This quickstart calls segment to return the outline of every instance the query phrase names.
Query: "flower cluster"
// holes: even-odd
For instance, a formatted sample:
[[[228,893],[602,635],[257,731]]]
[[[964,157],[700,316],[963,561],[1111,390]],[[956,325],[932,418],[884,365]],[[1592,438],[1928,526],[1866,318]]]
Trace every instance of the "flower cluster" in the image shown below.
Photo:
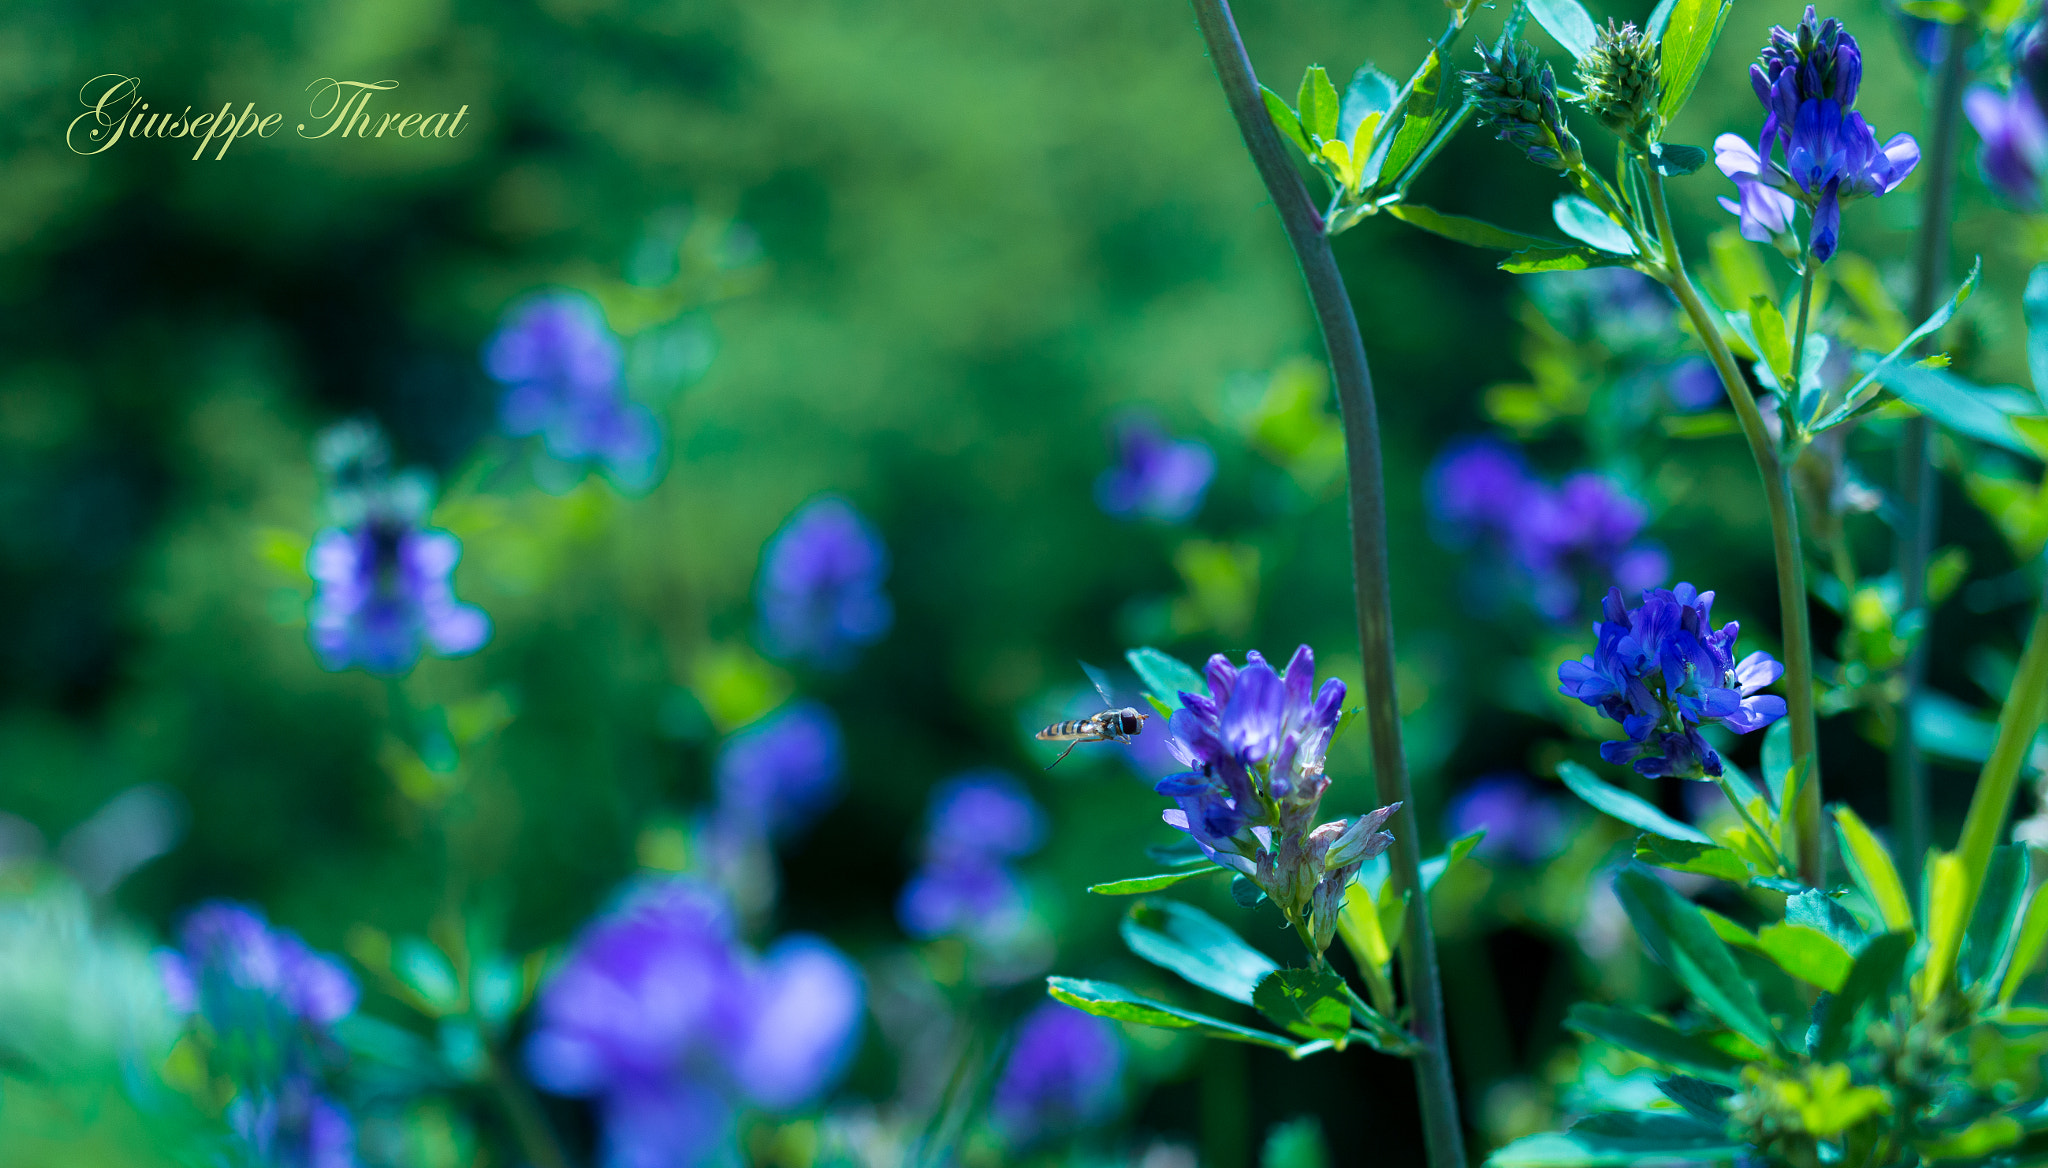
[[[190,913],[181,926],[178,949],[159,952],[159,966],[170,1006],[190,1019],[207,1053],[209,1069],[236,1085],[226,1117],[254,1161],[279,1168],[353,1168],[355,1136],[350,1116],[325,1092],[326,1082],[343,1059],[332,1028],[355,1009],[358,993],[353,980],[337,962],[308,948],[293,932],[271,927],[258,910],[227,902],[209,902]]]
[[[1660,86],[1661,44],[1645,35],[1633,22],[1619,25],[1612,20],[1598,33],[1592,49],[1576,68],[1585,90],[1579,100],[1608,130],[1638,142],[1654,127]]]
[[[1166,523],[1181,523],[1198,511],[1216,468],[1216,459],[1207,445],[1196,440],[1174,440],[1149,416],[1134,413],[1119,420],[1112,432],[1118,461],[1095,480],[1095,499],[1106,515],[1121,519],[1144,518]]]
[[[1760,729],[1786,714],[1785,699],[1758,692],[1781,677],[1783,666],[1761,650],[1736,661],[1732,654],[1739,630],[1737,621],[1712,630],[1710,616],[1714,595],[1681,582],[1675,590],[1647,589],[1640,607],[1627,609],[1620,589],[1611,589],[1603,604],[1594,654],[1559,667],[1560,692],[1593,706],[1622,726],[1628,738],[1602,744],[1601,756],[1611,764],[1631,763],[1643,776],[1718,777],[1722,772],[1720,757],[1698,733],[1702,726],[1719,725],[1741,735]]]
[[[1919,147],[1910,134],[1900,133],[1879,147],[1874,131],[1853,108],[1862,76],[1862,57],[1856,41],[1834,17],[1822,22],[1811,5],[1796,30],[1774,27],[1769,44],[1751,70],[1752,85],[1767,114],[1755,148],[1731,133],[1715,141],[1716,164],[1738,187],[1739,200],[1721,199],[1724,208],[1739,216],[1744,237],[1762,243],[1788,236],[1795,203],[1806,205],[1812,219],[1806,248],[1822,263],[1834,255],[1839,237],[1841,203],[1861,197],[1883,195],[1898,186],[1918,164]]]
[[[922,940],[958,935],[997,949],[1004,946],[1023,930],[1029,919],[1029,897],[1010,864],[1040,847],[1047,831],[1043,812],[1022,785],[1002,771],[978,770],[961,774],[939,785],[932,793],[920,867],[900,893],[896,914],[905,931]]]
[[[893,605],[881,586],[890,564],[887,550],[874,528],[844,500],[826,496],[803,505],[764,546],[756,596],[762,647],[773,658],[806,662],[823,669],[845,669],[859,649],[880,639],[893,624]]]
[[[2012,84],[2004,95],[1989,86],[1974,86],[1964,98],[1964,109],[1983,141],[1978,157],[1986,178],[2018,206],[2034,210],[2041,205],[2043,179],[2048,176],[2048,112],[2044,112],[2043,99],[2048,83],[2048,30],[2037,24],[2022,39],[2019,52],[2012,64]]]
[[[839,797],[844,768],[844,742],[838,720],[827,706],[803,699],[733,735],[720,749],[715,766],[719,821],[727,827],[766,837],[786,837],[807,827]]]
[[[1346,888],[1364,861],[1384,851],[1394,838],[1379,829],[1400,805],[1384,807],[1350,821],[1314,822],[1329,781],[1324,772],[1325,754],[1341,714],[1345,685],[1333,677],[1315,686],[1313,651],[1303,644],[1280,674],[1254,650],[1240,669],[1219,653],[1204,666],[1207,694],[1182,693],[1168,725],[1175,758],[1189,770],[1162,779],[1154,789],[1177,803],[1162,814],[1168,824],[1187,833],[1210,859],[1249,878],[1280,908],[1314,953],[1321,954],[1333,939]]]
[[[1516,449],[1493,438],[1477,438],[1456,443],[1441,454],[1428,475],[1427,499],[1439,539],[1454,547],[1482,547],[1514,593],[1552,620],[1566,620],[1579,606],[1582,583],[1618,584],[1632,591],[1662,583],[1670,568],[1662,548],[1640,538],[1647,518],[1646,509],[1600,474],[1575,473],[1553,488],[1536,477]]]
[[[1018,1024],[1008,1056],[990,1103],[994,1123],[1014,1145],[1027,1147],[1112,1118],[1119,1108],[1123,1049],[1113,1024],[1054,1000],[1040,1004]]]
[[[451,533],[426,527],[432,492],[423,475],[391,473],[388,445],[372,426],[346,422],[321,434],[315,453],[328,482],[327,506],[334,524],[315,535],[306,564],[316,589],[308,610],[309,640],[323,667],[335,671],[356,667],[381,675],[401,674],[416,663],[424,646],[442,657],[460,656],[479,649],[490,637],[490,620],[480,608],[457,601],[450,579],[462,548]]]
[[[1483,69],[1463,73],[1483,125],[1496,129],[1498,138],[1519,147],[1534,163],[1563,172],[1582,165],[1581,147],[1564,119],[1552,70],[1528,42],[1504,39],[1490,52],[1483,43],[1475,46],[1483,62]]]
[[[554,464],[551,477],[563,478],[560,468],[572,468],[577,478],[586,466],[597,465],[622,489],[637,490],[651,485],[659,470],[660,432],[652,412],[629,399],[624,383],[622,348],[596,304],[578,293],[556,292],[535,297],[509,309],[504,323],[485,346],[483,361],[488,374],[506,388],[500,404],[500,426],[510,437],[540,436],[544,453]]]
[[[620,905],[587,928],[542,990],[525,1059],[536,1083],[555,1094],[597,1098],[603,1126],[604,1162],[617,1168],[689,1168],[728,1155],[737,1108],[788,1109],[808,1103],[833,1083],[848,1061],[859,1035],[865,989],[856,968],[821,938],[785,936],[758,959],[738,938],[726,904],[707,887],[681,878],[634,887]]]

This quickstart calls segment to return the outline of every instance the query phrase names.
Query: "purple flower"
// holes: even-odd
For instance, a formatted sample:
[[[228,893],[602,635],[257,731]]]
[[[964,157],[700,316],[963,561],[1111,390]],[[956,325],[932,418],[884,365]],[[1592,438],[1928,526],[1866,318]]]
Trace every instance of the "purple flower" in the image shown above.
[[[1964,99],[1964,109],[1983,141],[1978,157],[1986,177],[2017,205],[2031,209],[2040,206],[2042,177],[2048,170],[2048,119],[2023,76],[2016,75],[2010,92],[2003,95],[1987,86],[1973,86]]]
[[[774,837],[786,837],[808,826],[839,797],[844,767],[842,732],[832,710],[817,702],[802,699],[733,735],[719,750],[715,771],[721,821],[740,829]]]
[[[355,1009],[358,993],[353,979],[339,963],[310,949],[294,932],[272,927],[258,910],[218,900],[197,907],[183,920],[178,949],[158,951],[158,961],[169,1003],[210,1035],[211,1070],[233,1082],[238,1090],[227,1111],[230,1124],[259,1161],[287,1168],[346,1168],[353,1165],[354,1130],[347,1114],[320,1090],[342,1057],[331,1030]]]
[[[1775,188],[1766,177],[1771,174],[1755,148],[1738,134],[1726,133],[1716,139],[1714,145],[1717,167],[1738,186],[1738,200],[1719,195],[1718,201],[1725,210],[1738,216],[1740,235],[1753,242],[1771,243],[1789,235],[1797,204],[1792,197]]]
[[[801,506],[765,545],[756,596],[762,646],[770,656],[787,661],[804,661],[821,668],[842,669],[850,665],[856,650],[880,639],[893,623],[893,607],[881,584],[888,571],[888,554],[877,531],[846,502],[830,495]]]
[[[1698,733],[1699,726],[1719,724],[1740,735],[1762,728],[1786,713],[1784,698],[1758,693],[1782,675],[1782,665],[1760,650],[1737,662],[1732,654],[1740,626],[1735,621],[1713,630],[1709,617],[1714,596],[1682,583],[1674,590],[1646,589],[1641,606],[1628,610],[1618,587],[1604,600],[1594,654],[1559,667],[1560,692],[1597,708],[1623,726],[1627,739],[1602,744],[1602,758],[1615,765],[1631,762],[1642,775],[1704,778],[1721,775],[1720,758]]]
[[[416,663],[424,647],[438,656],[455,657],[475,651],[488,640],[492,625],[482,609],[457,601],[450,579],[462,549],[454,535],[424,525],[432,501],[425,479],[415,474],[388,474],[388,452],[380,435],[362,424],[346,423],[323,433],[315,448],[329,483],[328,508],[336,522],[313,537],[306,564],[316,589],[308,608],[309,640],[323,668],[336,671],[357,667],[382,676],[403,673]]]
[[[1205,665],[1206,694],[1182,692],[1169,724],[1173,754],[1187,770],[1160,780],[1155,789],[1176,802],[1161,818],[1190,836],[1208,858],[1253,880],[1280,909],[1314,953],[1321,954],[1333,937],[1344,890],[1364,860],[1381,853],[1394,837],[1379,830],[1399,805],[1384,807],[1352,821],[1314,822],[1329,781],[1324,774],[1325,754],[1342,712],[1345,685],[1333,677],[1316,686],[1313,652],[1302,644],[1282,672],[1275,671],[1257,651],[1249,652],[1241,670],[1219,653]]]
[[[1036,1007],[1017,1027],[1012,1047],[996,1086],[991,1105],[995,1123],[1014,1145],[1027,1145],[1100,1123],[1114,1115],[1119,1108],[1123,1050],[1114,1026],[1057,1001]]]
[[[689,1168],[713,1159],[731,1138],[737,1107],[792,1108],[814,1099],[841,1074],[858,1038],[864,993],[858,971],[832,947],[814,937],[786,937],[758,960],[736,938],[729,909],[709,887],[677,878],[635,887],[618,907],[587,927],[543,989],[525,1057],[536,1083],[553,1093],[597,1098],[603,1123],[605,1162],[618,1168]]]
[[[1761,196],[1765,187],[1796,196],[1811,212],[1809,244],[1813,256],[1824,263],[1836,250],[1842,201],[1885,194],[1901,183],[1919,162],[1919,147],[1910,134],[1899,133],[1881,146],[1860,113],[1852,112],[1863,70],[1859,46],[1834,17],[1822,22],[1810,4],[1796,31],[1777,26],[1751,73],[1752,86],[1767,114],[1752,161],[1716,142],[1717,162],[1736,183],[1743,199],[1730,209],[1741,215],[1744,237],[1768,239],[1780,233],[1772,228],[1785,204]],[[1782,148],[1782,165],[1772,158]]]
[[[1206,445],[1196,440],[1173,440],[1149,415],[1134,413],[1121,418],[1113,430],[1118,462],[1097,479],[1094,492],[1102,512],[1119,519],[1145,518],[1167,523],[1182,523],[1198,510],[1217,466],[1214,455]]]
[[[1704,357],[1692,356],[1678,361],[1665,373],[1664,384],[1667,394],[1678,409],[1687,412],[1695,412],[1711,408],[1725,399],[1725,388],[1711,361]]]
[[[1482,829],[1487,833],[1477,848],[1480,854],[1531,865],[1556,852],[1563,843],[1567,820],[1562,805],[1518,773],[1505,772],[1481,777],[1455,795],[1445,815],[1447,834],[1456,837]]]
[[[1590,579],[1635,589],[1662,583],[1669,569],[1662,549],[1639,538],[1648,517],[1645,507],[1603,476],[1581,471],[1552,489],[1535,477],[1514,448],[1494,438],[1461,440],[1446,449],[1430,472],[1428,498],[1440,541],[1455,547],[1481,546],[1517,596],[1553,620],[1565,620],[1578,606],[1582,582]]]
[[[900,893],[897,909],[899,921],[910,935],[925,940],[946,936],[965,936],[996,946],[1017,934],[1029,922],[1029,895],[1008,863],[1039,848],[1046,831],[1043,811],[1019,782],[1000,771],[977,770],[961,774],[933,789],[923,847],[923,863]]]
[[[500,426],[511,437],[541,436],[545,452],[560,463],[600,465],[619,487],[637,489],[651,484],[659,467],[660,433],[652,412],[629,399],[622,378],[622,348],[593,302],[578,293],[556,292],[532,297],[508,311],[505,322],[485,346],[484,364],[491,377],[507,387],[500,406]]]

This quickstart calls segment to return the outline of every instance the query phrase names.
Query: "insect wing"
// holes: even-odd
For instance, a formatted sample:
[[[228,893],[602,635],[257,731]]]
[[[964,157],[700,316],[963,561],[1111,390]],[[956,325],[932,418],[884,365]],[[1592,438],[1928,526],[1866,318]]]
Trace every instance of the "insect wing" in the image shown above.
[[[1080,662],[1082,668],[1100,695],[1107,710],[1114,710],[1118,708],[1118,704],[1112,695],[1110,684],[1105,674],[1098,668],[1085,662]]]

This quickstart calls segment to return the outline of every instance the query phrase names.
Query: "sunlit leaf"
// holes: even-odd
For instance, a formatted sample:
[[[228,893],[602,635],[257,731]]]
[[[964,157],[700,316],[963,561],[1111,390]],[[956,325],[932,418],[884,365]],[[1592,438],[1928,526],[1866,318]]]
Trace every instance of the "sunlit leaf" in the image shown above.
[[[1314,140],[1330,141],[1337,138],[1341,115],[1341,99],[1323,66],[1312,66],[1304,73],[1297,99],[1297,110],[1303,130]]]
[[[1879,912],[1888,931],[1911,932],[1915,927],[1910,903],[1896,868],[1888,852],[1852,810],[1844,805],[1833,808],[1843,860],[1856,884]]]
[[[1369,63],[1365,63],[1355,71],[1343,95],[1337,137],[1357,147],[1358,129],[1370,114],[1383,115],[1391,111],[1398,92],[1396,82]]]
[[[1169,707],[1178,706],[1177,693],[1184,692],[1205,696],[1209,693],[1205,680],[1199,672],[1176,658],[1156,648],[1142,647],[1127,651],[1126,659],[1147,688],[1147,692]]]
[[[1566,1027],[1593,1038],[1642,1055],[1658,1063],[1718,1082],[1737,1083],[1744,1062],[1703,1038],[1680,1031],[1668,1023],[1631,1009],[1581,1002],[1573,1005],[1565,1021]]]
[[[1221,996],[1250,1005],[1257,982],[1277,967],[1274,961],[1245,942],[1227,926],[1193,906],[1172,901],[1143,901],[1131,909],[1120,926],[1123,939],[1133,953]]]
[[[1634,853],[1637,859],[1657,867],[1708,876],[1740,884],[1748,881],[1752,874],[1748,865],[1730,849],[1715,845],[1666,838],[1659,835],[1646,833],[1637,837]]]
[[[1916,998],[1924,1008],[1932,1004],[1946,987],[1954,973],[1966,926],[1965,914],[1968,897],[1967,878],[1962,858],[1952,851],[1937,854],[1928,870],[1928,949],[1924,964],[1917,978]]]
[[[1563,241],[1536,236],[1499,227],[1481,220],[1443,213],[1419,204],[1401,203],[1388,208],[1387,213],[1416,227],[1459,242],[1479,247],[1517,252],[1533,249],[1569,249],[1570,245]]]
[[[1634,261],[1632,256],[1589,248],[1564,247],[1560,248],[1532,248],[1514,253],[1498,265],[1500,270],[1516,274],[1526,274],[1542,272],[1584,270],[1593,268],[1630,265]]]
[[[1051,976],[1047,979],[1050,996],[1085,1012],[1109,1019],[1172,1029],[1195,1029],[1211,1037],[1244,1042],[1292,1052],[1298,1044],[1282,1036],[1238,1025],[1200,1013],[1143,997],[1115,983]]]
[[[1342,1039],[1350,1029],[1351,1011],[1346,997],[1342,978],[1330,970],[1278,969],[1257,983],[1253,996],[1253,1005],[1271,1021],[1291,1033],[1307,1039]]]
[[[1305,134],[1300,120],[1292,107],[1276,93],[1262,86],[1261,92],[1264,103],[1274,126],[1306,156],[1313,157],[1314,152]]]
[[[1211,866],[1183,871],[1129,878],[1092,885],[1086,890],[1094,894],[1115,896],[1132,895],[1156,891],[1188,879],[1224,871],[1221,867]]]
[[[1596,30],[1592,17],[1577,0],[1527,0],[1528,11],[1554,40],[1576,59],[1585,59],[1595,44]]]
[[[1634,255],[1638,249],[1627,231],[1590,200],[1580,195],[1565,195],[1554,201],[1552,207],[1553,218],[1557,226],[1568,235],[1599,250],[1624,256]]]
[[[1631,866],[1616,876],[1615,891],[1642,940],[1700,1004],[1736,1032],[1761,1048],[1776,1049],[1779,1040],[1753,987],[1742,976],[1730,952],[1698,908],[1683,898],[1644,867]]]
[[[1657,110],[1665,122],[1671,122],[1683,108],[1697,84],[1732,7],[1732,0],[1675,0],[1660,39],[1662,51],[1661,68],[1662,92]]]
[[[1759,949],[1782,969],[1803,981],[1832,993],[1840,991],[1855,961],[1848,951],[1828,935],[1812,928],[1780,922],[1766,925],[1756,933]]]
[[[1730,1160],[1747,1150],[1717,1127],[1685,1115],[1668,1112],[1609,1112],[1599,1112],[1575,1124],[1567,1133],[1542,1133],[1515,1140],[1494,1152],[1486,1162],[1493,1168],[1614,1168],[1648,1162],[1697,1162]]]
[[[1641,798],[1604,782],[1580,764],[1566,760],[1558,765],[1558,776],[1580,799],[1602,812],[1640,829],[1670,839],[1711,846],[1714,841],[1697,829],[1674,820]]]

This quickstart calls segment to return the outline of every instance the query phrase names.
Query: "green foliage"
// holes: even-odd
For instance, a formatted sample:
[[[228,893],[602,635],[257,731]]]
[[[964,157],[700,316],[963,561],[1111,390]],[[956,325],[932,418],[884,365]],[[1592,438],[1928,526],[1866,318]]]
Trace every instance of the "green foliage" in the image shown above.
[[[1667,23],[1662,30],[1654,29],[1662,48],[1662,75],[1663,91],[1658,104],[1658,112],[1663,122],[1670,123],[1687,104],[1705,71],[1706,64],[1732,9],[1732,0],[1675,0],[1668,11]]]

